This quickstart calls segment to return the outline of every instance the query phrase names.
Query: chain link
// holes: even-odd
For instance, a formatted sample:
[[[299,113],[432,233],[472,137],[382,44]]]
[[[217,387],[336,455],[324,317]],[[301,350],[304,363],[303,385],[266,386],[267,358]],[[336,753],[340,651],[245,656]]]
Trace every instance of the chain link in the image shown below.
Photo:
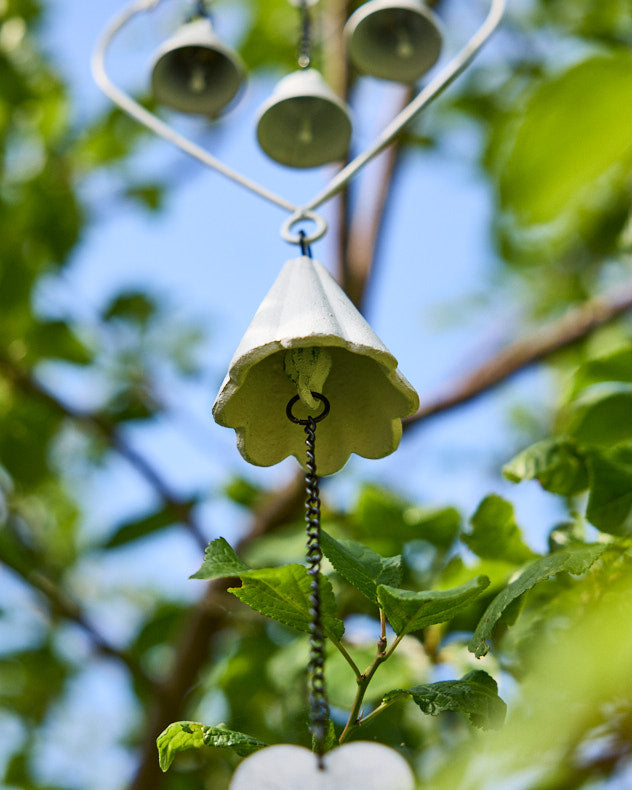
[[[325,664],[325,638],[322,623],[320,588],[321,566],[322,562],[319,483],[316,468],[315,454],[316,424],[328,415],[330,406],[329,401],[320,393],[311,393],[324,404],[323,410],[316,418],[297,419],[292,412],[292,408],[298,399],[298,395],[291,399],[285,412],[290,420],[303,426],[306,437],[306,467],[305,480],[306,490],[305,513],[307,544],[307,569],[310,579],[309,611],[310,617],[310,653],[308,666],[309,682],[310,730],[313,740],[313,748],[317,755],[319,768],[324,769],[323,757],[329,716],[329,707],[327,699],[324,670]]]

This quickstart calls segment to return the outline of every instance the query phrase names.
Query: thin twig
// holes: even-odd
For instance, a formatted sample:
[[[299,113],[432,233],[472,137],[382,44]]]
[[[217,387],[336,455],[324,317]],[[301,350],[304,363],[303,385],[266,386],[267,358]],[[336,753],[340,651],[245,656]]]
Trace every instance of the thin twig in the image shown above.
[[[357,665],[349,653],[341,642],[339,641],[332,640],[333,643],[347,662],[353,671],[355,675],[357,680],[360,680],[362,678],[362,674]]]

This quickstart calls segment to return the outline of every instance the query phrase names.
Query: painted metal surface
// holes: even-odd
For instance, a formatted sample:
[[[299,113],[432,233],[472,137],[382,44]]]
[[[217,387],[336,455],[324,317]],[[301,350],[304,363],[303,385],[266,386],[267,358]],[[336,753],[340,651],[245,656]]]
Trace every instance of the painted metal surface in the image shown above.
[[[414,778],[411,769],[405,759],[395,750],[376,742],[356,741],[334,749],[324,756],[324,770],[319,770],[314,754],[304,747],[286,744],[268,747],[254,753],[241,762],[232,779],[229,790],[314,790],[414,790]]]
[[[305,448],[303,431],[287,419],[286,406],[292,397],[310,390],[320,391],[331,404],[330,414],[318,426],[316,449],[316,467],[321,476],[340,470],[352,453],[369,458],[381,458],[393,452],[398,446],[402,431],[401,419],[418,409],[418,394],[397,368],[397,362],[326,269],[318,262],[304,256],[287,262],[251,322],[231,362],[228,373],[213,407],[214,418],[219,424],[236,429],[238,448],[244,458],[255,465],[270,466],[293,454],[303,465]],[[320,408],[320,403],[312,414],[303,403],[303,414],[313,416]],[[302,361],[296,350],[305,350]],[[301,406],[297,405],[294,412],[299,416]]]

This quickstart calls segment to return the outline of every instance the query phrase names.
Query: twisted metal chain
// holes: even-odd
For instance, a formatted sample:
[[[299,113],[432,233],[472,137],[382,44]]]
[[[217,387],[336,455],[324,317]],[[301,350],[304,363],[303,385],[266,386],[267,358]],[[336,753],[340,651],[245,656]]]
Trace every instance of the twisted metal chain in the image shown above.
[[[329,414],[330,406],[329,402],[322,393],[312,392],[313,396],[323,404],[323,409],[317,416],[300,419],[294,416],[292,409],[299,399],[298,395],[291,399],[286,408],[286,414],[291,421],[304,427],[306,451],[306,468],[305,479],[306,489],[305,512],[307,543],[307,568],[310,579],[309,611],[310,615],[310,655],[308,664],[309,684],[310,730],[313,740],[313,748],[318,757],[318,765],[320,769],[324,768],[323,758],[329,713],[324,674],[325,660],[325,639],[322,622],[320,587],[321,565],[323,555],[320,542],[321,535],[319,482],[316,470],[315,452],[316,424]]]
[[[329,713],[325,684],[324,668],[325,660],[325,641],[322,624],[320,589],[320,579],[322,556],[320,541],[320,506],[319,487],[315,461],[315,420],[310,417],[304,427],[306,438],[306,470],[305,479],[307,496],[305,502],[306,513],[307,557],[308,573],[311,577],[310,590],[310,657],[308,667],[310,678],[310,728],[314,740],[315,750],[321,760],[324,749],[324,743]]]

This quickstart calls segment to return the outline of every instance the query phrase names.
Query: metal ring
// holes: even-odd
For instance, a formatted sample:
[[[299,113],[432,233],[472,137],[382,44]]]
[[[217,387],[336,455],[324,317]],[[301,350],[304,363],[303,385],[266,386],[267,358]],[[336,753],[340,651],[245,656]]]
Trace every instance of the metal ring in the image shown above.
[[[281,235],[283,239],[289,243],[298,245],[301,244],[301,235],[292,233],[292,227],[303,220],[307,220],[315,223],[316,227],[312,233],[304,235],[302,239],[305,244],[308,245],[324,236],[328,229],[327,221],[320,215],[314,211],[301,209],[294,213],[285,221],[281,227]]]
[[[288,403],[286,409],[286,414],[289,420],[294,423],[305,426],[308,425],[311,419],[315,424],[321,421],[329,414],[330,408],[330,404],[327,398],[320,393],[312,391],[311,393],[313,397],[323,403],[323,411],[316,417],[305,419],[300,419],[294,416],[292,412],[293,406],[299,401],[300,397],[299,395],[294,396]]]

